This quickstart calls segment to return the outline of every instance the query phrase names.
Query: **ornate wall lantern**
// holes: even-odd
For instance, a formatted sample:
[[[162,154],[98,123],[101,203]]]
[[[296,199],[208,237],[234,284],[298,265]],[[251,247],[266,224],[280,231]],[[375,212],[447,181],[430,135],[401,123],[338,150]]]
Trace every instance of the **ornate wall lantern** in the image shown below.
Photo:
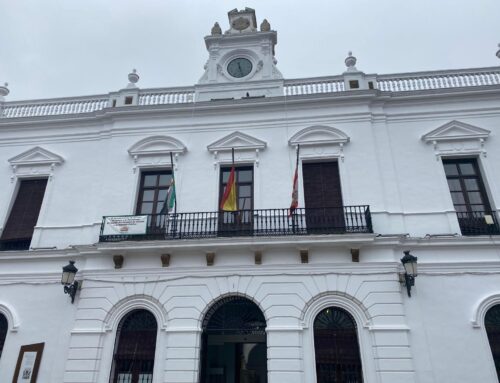
[[[404,275],[400,275],[400,280],[407,289],[408,296],[411,297],[411,286],[414,286],[415,282],[415,278],[418,276],[417,269],[417,257],[411,255],[409,250],[404,251],[404,256],[401,261],[405,270]]]
[[[74,265],[76,261],[69,261],[69,264],[62,268],[63,272],[62,275],[61,282],[64,286],[64,293],[69,295],[71,298],[71,303],[74,303],[74,299],[79,285],[78,281],[75,281],[75,276],[78,270]]]

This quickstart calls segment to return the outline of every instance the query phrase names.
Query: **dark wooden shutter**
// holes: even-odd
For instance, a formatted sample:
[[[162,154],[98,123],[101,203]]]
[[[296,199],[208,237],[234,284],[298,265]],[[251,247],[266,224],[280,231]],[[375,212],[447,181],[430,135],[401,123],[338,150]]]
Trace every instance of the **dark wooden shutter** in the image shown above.
[[[312,233],[333,232],[337,231],[342,233],[345,229],[345,223],[338,162],[320,162],[318,163],[303,163],[303,173],[304,195],[306,214],[306,223],[308,232]]]
[[[319,163],[303,163],[303,178],[304,188],[305,208],[339,207],[343,206],[339,171],[337,162],[323,162]]]
[[[21,180],[17,196],[2,234],[1,241],[30,241],[32,237],[35,226],[37,222],[47,183],[47,179],[39,179],[35,180]]]
[[[0,314],[0,358],[1,356],[4,345],[8,329],[8,324],[7,320],[4,315]]]

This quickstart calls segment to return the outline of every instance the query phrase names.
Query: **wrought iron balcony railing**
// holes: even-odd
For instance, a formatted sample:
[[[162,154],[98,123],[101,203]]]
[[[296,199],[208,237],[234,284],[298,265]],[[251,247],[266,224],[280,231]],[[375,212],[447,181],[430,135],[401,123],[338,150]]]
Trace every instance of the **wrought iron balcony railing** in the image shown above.
[[[484,235],[496,235],[500,234],[500,229],[497,217],[495,212],[489,211],[477,211],[473,212],[457,212],[458,221],[463,236]]]
[[[369,205],[332,207],[318,208],[298,208],[290,215],[289,209],[270,209],[244,210],[233,212],[200,212],[148,215],[144,234],[133,234],[127,233],[127,228],[112,234],[105,230],[106,220],[111,217],[103,217],[99,241],[102,242],[148,240],[166,240],[250,236],[277,236],[323,234],[368,233],[373,233]]]

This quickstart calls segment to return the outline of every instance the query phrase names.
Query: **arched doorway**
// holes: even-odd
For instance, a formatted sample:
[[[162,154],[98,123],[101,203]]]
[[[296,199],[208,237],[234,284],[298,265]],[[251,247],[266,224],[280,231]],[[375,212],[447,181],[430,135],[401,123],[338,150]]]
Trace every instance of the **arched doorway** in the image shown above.
[[[203,323],[200,383],[267,383],[267,363],[266,322],[263,314],[256,304],[245,298],[237,296],[231,296],[220,300],[212,306],[205,316]]]
[[[113,358],[113,362],[110,379],[110,383],[151,383],[153,378],[153,372],[157,331],[157,323],[153,314],[146,310],[138,309],[130,312],[119,322]]]
[[[0,357],[1,357],[8,329],[8,323],[6,317],[2,314],[0,314]]]
[[[500,305],[495,305],[488,310],[485,316],[485,327],[494,361],[496,369],[498,379],[500,380]]]
[[[363,379],[356,323],[353,317],[346,310],[336,307],[328,307],[319,313],[315,319],[314,324],[314,337],[316,368],[317,383],[362,383]]]

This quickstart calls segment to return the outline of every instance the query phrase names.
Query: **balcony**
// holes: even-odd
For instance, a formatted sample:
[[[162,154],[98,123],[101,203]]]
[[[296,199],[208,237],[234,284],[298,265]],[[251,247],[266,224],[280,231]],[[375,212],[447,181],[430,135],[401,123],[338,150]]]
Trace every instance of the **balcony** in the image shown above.
[[[373,233],[370,211],[368,204],[359,206],[328,207],[322,208],[298,208],[290,215],[289,209],[270,209],[244,210],[233,212],[205,212],[173,213],[165,215],[123,216],[103,217],[99,241],[104,242],[158,240],[203,239],[225,237],[260,237],[329,234]]]
[[[462,235],[466,236],[485,235],[500,235],[500,229],[496,213],[491,211],[475,211],[473,212],[456,212]]]

